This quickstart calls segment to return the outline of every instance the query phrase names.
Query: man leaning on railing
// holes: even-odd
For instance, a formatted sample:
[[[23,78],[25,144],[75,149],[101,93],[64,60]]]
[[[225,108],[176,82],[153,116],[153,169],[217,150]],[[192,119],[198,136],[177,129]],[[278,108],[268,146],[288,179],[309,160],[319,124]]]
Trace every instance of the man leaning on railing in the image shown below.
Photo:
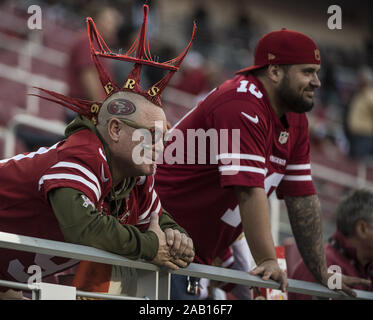
[[[97,102],[71,98],[60,94],[38,88],[51,97],[41,97],[76,111],[79,115],[65,128],[66,139],[48,148],[41,148],[34,152],[19,155],[0,161],[0,231],[39,238],[83,244],[119,254],[131,259],[144,259],[158,265],[174,269],[187,266],[194,258],[193,242],[182,228],[174,222],[170,214],[164,212],[154,188],[155,158],[163,146],[163,134],[167,125],[165,115],[161,107],[160,95],[185,56],[188,50],[178,57],[168,64],[155,63],[155,68],[160,66],[171,71],[149,91],[143,91],[139,84],[141,65],[154,63],[145,59],[146,19],[148,8],[144,5],[144,22],[140,32],[141,41],[137,43],[137,58],[127,55],[116,55],[109,50],[98,33],[92,19],[86,19],[92,58],[99,74],[107,98],[102,102]],[[0,249],[0,279],[26,282],[29,276],[27,272],[30,265],[37,265],[42,269],[43,277],[62,271],[77,263],[68,259],[6,249]],[[124,87],[116,85],[99,63],[98,56],[136,62]],[[132,139],[137,128],[143,133],[144,140],[139,142]],[[136,281],[132,270],[127,268],[123,274],[130,281]],[[140,149],[144,157],[139,159],[134,158],[134,150]],[[126,282],[123,293],[132,285]],[[96,51],[93,40],[100,49]]]

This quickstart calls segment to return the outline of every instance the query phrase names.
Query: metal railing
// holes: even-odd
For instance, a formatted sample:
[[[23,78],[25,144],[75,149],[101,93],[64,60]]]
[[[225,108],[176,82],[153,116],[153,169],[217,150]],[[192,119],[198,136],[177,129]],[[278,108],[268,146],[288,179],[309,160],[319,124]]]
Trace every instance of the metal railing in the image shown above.
[[[20,114],[15,115],[9,123],[7,128],[3,134],[5,140],[3,153],[5,158],[10,158],[15,155],[16,139],[16,134],[17,128],[21,125],[36,129],[59,136],[64,136],[64,132],[66,127],[66,124],[60,121],[54,120],[55,121],[43,119],[32,115],[20,113]]]
[[[57,135],[63,136],[66,124],[60,121],[52,121],[28,114],[16,114],[9,123],[8,128],[3,131],[0,137],[4,138],[4,158],[10,158],[15,155],[16,137],[16,131],[18,126],[22,125],[40,130]],[[312,173],[313,177],[326,181],[330,181],[341,186],[345,186],[353,189],[357,189],[363,187],[373,190],[373,183],[367,180],[367,165],[364,161],[359,164],[360,168],[360,174],[356,175],[349,174],[314,162],[312,162]],[[281,213],[280,202],[274,195],[270,197],[271,219],[271,226],[272,234],[275,244],[279,246],[280,240],[280,231],[289,232],[290,228],[288,224],[285,225],[280,219]],[[179,95],[181,91],[173,88],[168,88],[166,97],[168,102],[176,103],[175,97]],[[189,100],[193,100],[194,95],[186,94]]]
[[[66,66],[68,61],[68,58],[67,54],[52,48],[46,47],[39,43],[27,40],[16,38],[0,33],[0,48],[11,51],[17,54],[22,55],[27,55],[33,58],[62,68]]]
[[[0,248],[4,248],[75,259],[127,267],[137,269],[137,292],[135,297],[131,297],[79,291],[72,287],[43,283],[25,284],[9,281],[0,280],[0,286],[10,287],[20,290],[33,290],[33,299],[59,299],[58,296],[73,299],[77,296],[100,299],[160,299],[165,300],[170,299],[170,288],[171,274],[176,274],[204,278],[219,281],[264,288],[279,289],[279,284],[273,280],[264,281],[260,277],[251,275],[243,271],[234,270],[223,268],[192,263],[186,268],[173,271],[142,261],[134,261],[115,254],[91,247],[13,234],[0,231]],[[373,300],[373,293],[356,289],[357,297],[353,298],[341,292],[331,290],[319,284],[289,279],[288,291],[291,292],[321,297],[339,299],[364,299]]]

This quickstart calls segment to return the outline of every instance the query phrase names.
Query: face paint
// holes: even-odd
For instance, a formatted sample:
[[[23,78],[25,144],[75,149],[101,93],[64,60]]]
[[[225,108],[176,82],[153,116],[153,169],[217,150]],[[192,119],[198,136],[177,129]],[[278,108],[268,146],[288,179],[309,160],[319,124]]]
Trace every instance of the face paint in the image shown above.
[[[120,116],[124,115],[124,116],[132,114],[136,111],[136,109],[135,104],[130,101],[126,99],[115,99],[110,102],[107,106],[107,110],[110,114],[118,116]]]

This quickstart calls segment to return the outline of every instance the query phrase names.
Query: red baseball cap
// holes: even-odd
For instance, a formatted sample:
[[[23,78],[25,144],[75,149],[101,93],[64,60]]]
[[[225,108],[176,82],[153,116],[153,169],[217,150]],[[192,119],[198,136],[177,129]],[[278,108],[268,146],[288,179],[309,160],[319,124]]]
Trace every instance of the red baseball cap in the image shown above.
[[[258,69],[270,64],[272,65],[277,64],[320,64],[321,62],[320,52],[314,41],[309,37],[299,32],[288,30],[285,27],[280,30],[274,31],[264,35],[259,40],[256,48],[254,65],[242,69],[236,72],[236,74],[246,73],[253,70]]]

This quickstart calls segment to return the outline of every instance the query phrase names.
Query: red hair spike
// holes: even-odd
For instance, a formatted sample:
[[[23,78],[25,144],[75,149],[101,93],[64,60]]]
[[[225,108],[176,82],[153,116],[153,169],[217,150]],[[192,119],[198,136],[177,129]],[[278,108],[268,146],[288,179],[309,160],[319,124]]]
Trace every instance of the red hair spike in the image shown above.
[[[194,21],[192,36],[190,42],[180,55],[175,58],[162,63],[153,60],[150,49],[148,27],[147,23],[149,8],[147,4],[143,4],[143,23],[135,41],[125,54],[121,54],[112,52],[99,33],[92,18],[88,17],[86,22],[90,48],[91,56],[99,75],[100,81],[105,91],[107,97],[119,91],[129,91],[143,96],[156,105],[161,106],[161,94],[180,65],[190,48],[194,39],[196,30],[196,24]],[[58,103],[79,113],[89,118],[97,124],[97,115],[103,103],[94,102],[78,99],[71,98],[43,89],[39,89],[57,99],[47,98],[37,95],[36,96]],[[123,87],[118,86],[104,69],[99,60],[100,57],[125,61],[135,63],[125,82]],[[140,79],[142,65],[149,65],[161,69],[168,70],[168,72],[162,79],[145,91],[141,88]]]

